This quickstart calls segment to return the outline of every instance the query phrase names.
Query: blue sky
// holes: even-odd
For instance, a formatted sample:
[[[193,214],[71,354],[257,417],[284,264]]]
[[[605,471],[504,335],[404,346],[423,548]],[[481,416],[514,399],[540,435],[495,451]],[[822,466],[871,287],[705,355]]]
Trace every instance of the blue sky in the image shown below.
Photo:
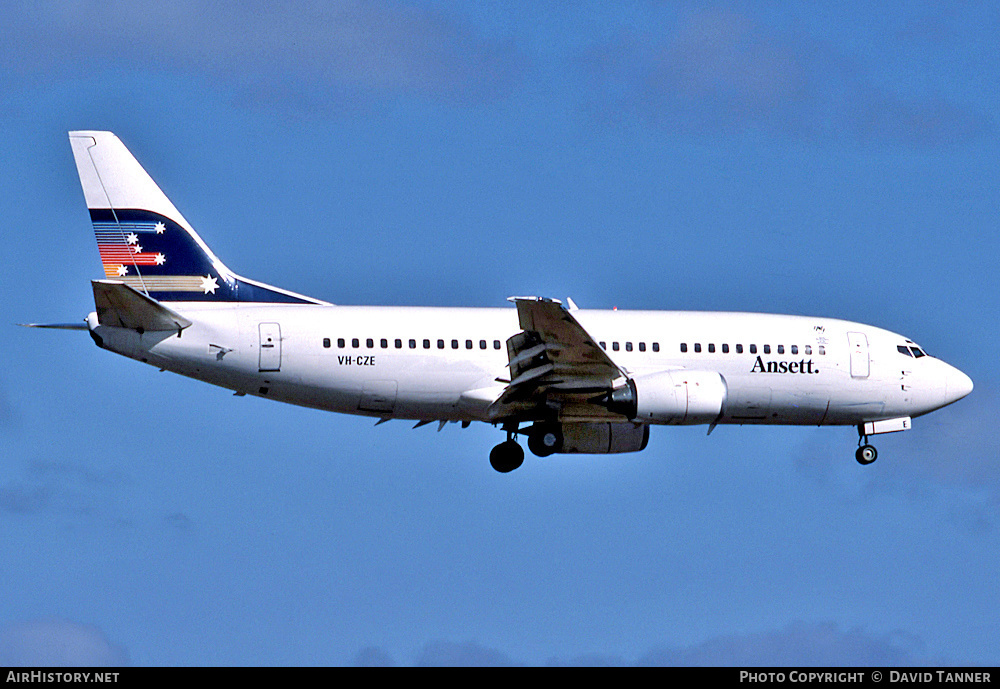
[[[820,8],[800,3],[419,3],[379,1],[286,4],[117,2],[5,6],[0,38],[1,206],[5,224],[0,306],[13,359],[0,373],[0,663],[264,664],[997,664],[1000,629],[1000,452],[996,363],[1000,97],[999,12],[991,3],[842,3]],[[905,334],[974,378],[973,395],[879,442],[880,460],[865,469],[856,464],[854,429],[704,428],[654,429],[648,450],[633,455],[531,459],[510,476],[493,473],[486,456],[502,435],[491,427],[384,425],[241,397],[104,353],[80,333],[26,330],[13,323],[80,319],[94,307],[88,282],[102,273],[65,132],[85,128],[114,130],[226,264],[243,275],[337,303],[502,306],[512,293],[572,297],[581,307],[743,310],[822,315],[865,322]]]

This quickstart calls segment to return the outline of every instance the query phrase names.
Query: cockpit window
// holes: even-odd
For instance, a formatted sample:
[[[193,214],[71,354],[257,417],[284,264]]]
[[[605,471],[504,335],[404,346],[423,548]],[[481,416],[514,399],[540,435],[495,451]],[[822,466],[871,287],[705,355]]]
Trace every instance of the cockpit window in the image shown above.
[[[897,350],[899,353],[916,358],[920,358],[928,355],[923,349],[908,340],[906,345],[898,345]]]

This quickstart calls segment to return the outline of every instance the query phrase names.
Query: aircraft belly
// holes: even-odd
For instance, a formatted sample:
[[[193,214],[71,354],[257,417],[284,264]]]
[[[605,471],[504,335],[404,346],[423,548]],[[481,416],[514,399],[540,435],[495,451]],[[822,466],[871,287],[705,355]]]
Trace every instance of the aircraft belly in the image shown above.
[[[769,380],[748,376],[732,376],[727,378],[729,392],[723,421],[727,423],[754,424],[795,424],[818,425],[829,422],[828,415],[830,403],[829,385],[810,380],[802,380],[797,377],[784,380],[773,377]]]
[[[726,376],[728,394],[725,407],[725,418],[734,423],[766,423],[771,414],[772,389],[765,381],[748,380],[745,376],[738,377]]]
[[[772,388],[772,422],[777,423],[819,425],[826,422],[830,406],[830,396],[829,386],[822,383],[810,381],[786,380]]]
[[[377,352],[373,355],[342,355],[338,357],[323,355],[296,357],[293,351],[283,358],[281,373],[268,374],[278,382],[290,376],[295,384],[288,386],[277,386],[269,396],[280,394],[283,401],[345,413],[394,418],[425,419],[469,418],[471,409],[459,408],[462,393],[473,388],[487,376],[490,382],[496,376],[488,376],[484,369],[468,361],[446,362],[430,357],[407,357]]]

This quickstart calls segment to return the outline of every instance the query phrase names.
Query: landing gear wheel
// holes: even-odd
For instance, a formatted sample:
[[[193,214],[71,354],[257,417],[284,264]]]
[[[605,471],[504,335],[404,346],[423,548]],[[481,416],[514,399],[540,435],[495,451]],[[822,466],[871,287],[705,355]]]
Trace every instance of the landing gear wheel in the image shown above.
[[[516,441],[512,439],[499,444],[493,448],[490,454],[490,462],[492,467],[497,471],[501,473],[508,473],[520,467],[523,462],[524,456],[524,451]]]
[[[859,447],[856,452],[856,459],[860,464],[865,465],[871,464],[873,462],[877,459],[877,451],[875,447],[871,445],[866,444]]]
[[[562,450],[563,440],[561,431],[558,425],[547,424],[534,426],[528,436],[528,447],[531,452],[537,456],[541,457],[545,457]]]

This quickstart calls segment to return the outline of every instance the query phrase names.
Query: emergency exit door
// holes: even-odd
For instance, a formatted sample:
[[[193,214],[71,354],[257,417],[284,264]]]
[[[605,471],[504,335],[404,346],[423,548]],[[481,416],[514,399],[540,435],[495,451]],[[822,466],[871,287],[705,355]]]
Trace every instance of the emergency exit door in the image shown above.
[[[268,371],[279,371],[281,363],[281,340],[280,327],[278,323],[259,323],[260,348],[259,353],[259,371],[263,372]]]

